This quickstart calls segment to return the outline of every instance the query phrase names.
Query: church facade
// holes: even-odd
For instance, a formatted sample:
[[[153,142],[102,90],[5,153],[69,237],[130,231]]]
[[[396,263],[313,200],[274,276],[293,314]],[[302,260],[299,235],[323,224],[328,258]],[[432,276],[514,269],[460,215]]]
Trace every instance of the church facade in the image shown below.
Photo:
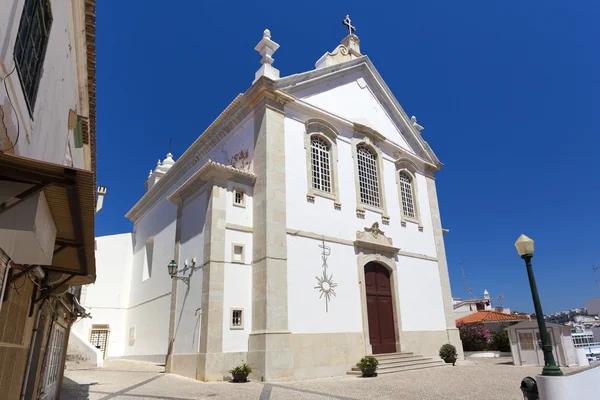
[[[273,54],[278,47],[267,30],[256,49],[263,56],[262,65],[249,89],[237,97],[176,162],[170,154],[148,177],[146,193],[126,215],[135,225],[132,233],[97,238],[97,267],[101,272],[95,285],[88,287],[81,300],[94,317],[73,330],[88,338],[92,330],[107,329],[105,357],[167,361],[167,371],[203,380],[222,380],[233,366],[245,361],[253,366],[252,379],[270,381],[317,378],[344,374],[365,355],[405,351],[436,357],[441,344],[452,343],[462,352],[454,315],[434,173],[443,166],[421,136],[422,127],[405,113],[367,56],[361,55],[358,36],[350,33],[332,53],[326,53],[311,71],[282,78],[273,66]]]

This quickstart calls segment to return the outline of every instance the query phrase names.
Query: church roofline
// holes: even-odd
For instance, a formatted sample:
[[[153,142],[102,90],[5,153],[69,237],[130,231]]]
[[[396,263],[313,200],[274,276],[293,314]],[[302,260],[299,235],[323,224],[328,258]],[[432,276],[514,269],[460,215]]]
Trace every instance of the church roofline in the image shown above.
[[[428,144],[421,136],[420,132],[416,128],[404,110],[371,61],[366,55],[361,57],[338,64],[289,76],[276,81],[276,88],[285,92],[292,93],[330,78],[336,75],[358,71],[364,72],[366,78],[370,77],[375,84],[370,86],[374,91],[377,98],[382,102],[384,107],[391,111],[390,115],[397,127],[407,139],[417,145],[417,151],[420,157],[424,158],[429,162],[434,165],[436,169],[440,169],[443,165]]]
[[[175,204],[179,204],[188,197],[197,191],[201,185],[214,179],[220,179],[242,183],[242,184],[253,185],[256,179],[254,174],[247,171],[208,160],[206,164],[197,171],[185,182],[166,198]]]
[[[172,187],[192,168],[206,157],[208,153],[212,150],[253,112],[255,107],[264,99],[268,99],[282,103],[293,101],[293,97],[274,89],[274,81],[266,77],[259,77],[244,94],[239,94],[225,109],[187,149],[168,172],[127,212],[126,217],[134,222],[138,219],[160,199],[165,196]]]

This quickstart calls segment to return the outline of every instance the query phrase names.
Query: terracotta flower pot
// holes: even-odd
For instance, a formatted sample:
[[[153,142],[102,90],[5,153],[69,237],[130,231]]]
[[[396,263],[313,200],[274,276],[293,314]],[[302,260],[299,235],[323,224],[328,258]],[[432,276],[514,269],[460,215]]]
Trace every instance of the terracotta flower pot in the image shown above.
[[[233,378],[233,382],[243,383],[248,381],[247,380],[248,373],[242,372],[238,372],[240,373],[233,373],[232,376]]]
[[[362,376],[365,377],[372,377],[376,375],[376,367],[372,367],[370,368],[361,368]]]
[[[444,361],[447,363],[452,363],[453,367],[454,366],[456,361],[457,361],[457,358],[455,357],[450,357],[448,358],[444,358]]]

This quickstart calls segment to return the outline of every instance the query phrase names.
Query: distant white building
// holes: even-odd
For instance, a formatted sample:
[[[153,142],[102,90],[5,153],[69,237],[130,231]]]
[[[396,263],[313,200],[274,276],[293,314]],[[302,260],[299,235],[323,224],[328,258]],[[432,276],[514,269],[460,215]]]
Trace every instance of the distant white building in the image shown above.
[[[105,346],[106,356],[163,361],[167,358],[167,370],[202,380],[222,380],[233,366],[245,361],[253,365],[255,380],[305,379],[343,374],[364,355],[408,351],[438,358],[439,347],[449,341],[462,351],[453,308],[434,173],[443,166],[421,135],[422,126],[408,117],[368,57],[361,54],[357,35],[349,34],[335,50],[318,59],[315,70],[280,78],[271,58],[278,47],[267,30],[257,47],[263,63],[248,91],[237,97],[176,162],[170,154],[147,177],[147,192],[126,215],[133,223],[133,233],[97,238],[98,281],[81,298],[94,317],[79,324],[80,333]],[[179,279],[171,279],[166,269],[173,259],[177,265]]]
[[[459,319],[471,314],[475,313],[479,311],[494,310],[489,293],[487,290],[484,290],[483,298],[477,299],[469,299],[453,298],[453,307],[455,319]],[[510,309],[499,307],[495,311],[499,312],[510,313]]]

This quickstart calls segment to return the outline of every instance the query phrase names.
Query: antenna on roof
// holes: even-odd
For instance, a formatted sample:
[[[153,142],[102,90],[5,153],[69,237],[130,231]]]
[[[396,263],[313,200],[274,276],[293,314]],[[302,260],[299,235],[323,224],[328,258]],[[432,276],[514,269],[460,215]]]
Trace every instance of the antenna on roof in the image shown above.
[[[504,299],[504,295],[501,291],[500,293],[499,291],[498,298],[499,307],[502,307],[502,304]]]
[[[600,282],[596,272],[600,267],[592,266],[592,268],[596,282],[599,288],[600,288]]]
[[[468,292],[469,297],[473,298],[472,289],[468,283],[463,266],[467,261],[468,260],[465,260],[459,263],[460,266],[463,278],[464,283],[466,288],[467,294]]]

